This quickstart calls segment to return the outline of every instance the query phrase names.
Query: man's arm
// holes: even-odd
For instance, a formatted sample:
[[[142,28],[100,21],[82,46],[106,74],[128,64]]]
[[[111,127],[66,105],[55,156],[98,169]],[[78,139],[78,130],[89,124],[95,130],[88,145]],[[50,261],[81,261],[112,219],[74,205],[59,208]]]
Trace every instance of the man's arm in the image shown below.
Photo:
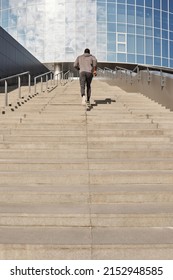
[[[75,69],[80,70],[79,63],[79,58],[78,56],[74,63],[74,68],[77,68]]]
[[[97,60],[93,55],[93,75],[96,76],[97,76]]]

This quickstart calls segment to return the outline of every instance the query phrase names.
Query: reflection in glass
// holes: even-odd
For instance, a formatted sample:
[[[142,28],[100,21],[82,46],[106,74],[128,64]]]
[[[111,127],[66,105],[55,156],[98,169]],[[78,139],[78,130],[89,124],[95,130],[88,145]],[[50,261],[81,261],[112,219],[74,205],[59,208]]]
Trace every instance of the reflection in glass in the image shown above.
[[[118,3],[117,8],[117,21],[119,22],[123,22],[124,24],[125,20],[125,6],[123,5],[119,5]]]
[[[151,37],[146,37],[146,48],[145,46],[146,50],[146,54],[149,55],[153,55],[153,38]]]
[[[74,61],[77,55],[83,53],[84,47],[89,47],[97,58],[103,61],[114,61],[136,63],[158,64],[161,63],[168,66],[173,64],[173,1],[163,0],[63,0],[0,0],[1,7],[0,18],[0,24],[16,39],[34,55],[43,62]]]
[[[135,24],[135,7],[133,6],[127,6],[127,21],[128,23]]]

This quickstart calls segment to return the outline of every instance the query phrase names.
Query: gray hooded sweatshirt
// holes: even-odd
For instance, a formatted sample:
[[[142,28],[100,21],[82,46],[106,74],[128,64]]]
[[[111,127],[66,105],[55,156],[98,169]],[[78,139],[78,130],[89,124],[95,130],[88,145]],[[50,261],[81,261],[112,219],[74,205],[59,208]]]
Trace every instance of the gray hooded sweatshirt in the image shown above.
[[[97,59],[91,54],[85,53],[77,57],[76,61],[74,63],[74,67],[78,70],[80,70],[80,72],[87,72],[92,73],[93,71],[93,67],[96,67],[97,65]]]

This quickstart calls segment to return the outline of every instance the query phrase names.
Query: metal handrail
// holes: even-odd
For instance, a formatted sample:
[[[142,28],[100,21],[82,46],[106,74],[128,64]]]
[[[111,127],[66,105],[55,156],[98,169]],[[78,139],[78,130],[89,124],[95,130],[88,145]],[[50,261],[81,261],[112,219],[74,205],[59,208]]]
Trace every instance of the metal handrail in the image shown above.
[[[114,70],[110,68],[106,67],[104,67],[104,70],[107,70],[113,72]]]
[[[43,77],[46,76],[46,91],[48,88],[48,76],[50,73],[50,77],[51,83],[52,85],[53,75],[52,71],[50,71],[45,73],[44,73],[35,77],[34,78],[34,91],[36,94],[37,88],[37,79],[40,78],[41,82],[41,92],[43,92]]]
[[[63,78],[63,79],[68,79],[69,77],[70,70],[68,70],[68,71],[64,73]],[[66,78],[66,77],[67,77],[68,78]]]
[[[60,75],[60,84],[62,79],[63,79],[63,71],[58,72],[60,73],[54,74],[54,85],[55,83],[55,78],[57,75],[57,83],[56,83],[58,86],[58,78]]]
[[[19,98],[21,98],[21,76],[27,75],[28,73],[28,80],[29,94],[31,90],[31,76],[29,71],[27,71],[22,73],[21,73],[10,76],[0,79],[0,82],[3,82],[4,80],[5,84],[5,100],[4,104],[5,102],[5,107],[9,105],[8,98],[8,82],[6,82],[10,79],[16,78],[17,76],[18,80],[18,84],[19,94]]]
[[[72,78],[71,71],[69,70],[63,74],[63,81],[67,81],[63,83],[65,84],[64,85],[69,81],[69,77],[70,77],[72,82]]]
[[[161,88],[165,87],[167,78],[167,75],[165,74],[169,74],[173,76],[173,69],[165,67],[154,66],[150,65],[141,65],[137,64],[134,69],[130,69],[122,67],[116,65],[114,70],[111,69],[107,67],[104,67],[104,69],[98,68],[98,71],[101,76],[107,78],[113,78],[118,77],[121,79],[122,79],[124,74],[126,81],[130,79],[130,82],[132,85],[133,81],[133,76],[136,76],[138,83],[141,79],[141,71],[146,71],[147,73],[147,79],[148,83],[150,83],[152,79],[152,75],[155,70],[156,73],[157,71],[160,76],[160,80]],[[114,74],[116,73],[117,75]]]

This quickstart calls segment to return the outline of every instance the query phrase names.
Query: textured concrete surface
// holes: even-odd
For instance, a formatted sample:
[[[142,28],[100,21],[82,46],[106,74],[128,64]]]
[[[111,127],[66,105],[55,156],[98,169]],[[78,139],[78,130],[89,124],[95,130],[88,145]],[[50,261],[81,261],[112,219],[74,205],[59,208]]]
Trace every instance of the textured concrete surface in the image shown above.
[[[173,253],[173,124],[173,113],[167,109],[144,96],[137,93],[128,93],[115,86],[109,85],[102,81],[95,79],[92,85],[92,105],[90,111],[81,105],[81,98],[79,92],[79,81],[73,81],[64,86],[59,86],[49,92],[40,93],[12,111],[8,110],[0,119],[0,259],[173,259]]]

